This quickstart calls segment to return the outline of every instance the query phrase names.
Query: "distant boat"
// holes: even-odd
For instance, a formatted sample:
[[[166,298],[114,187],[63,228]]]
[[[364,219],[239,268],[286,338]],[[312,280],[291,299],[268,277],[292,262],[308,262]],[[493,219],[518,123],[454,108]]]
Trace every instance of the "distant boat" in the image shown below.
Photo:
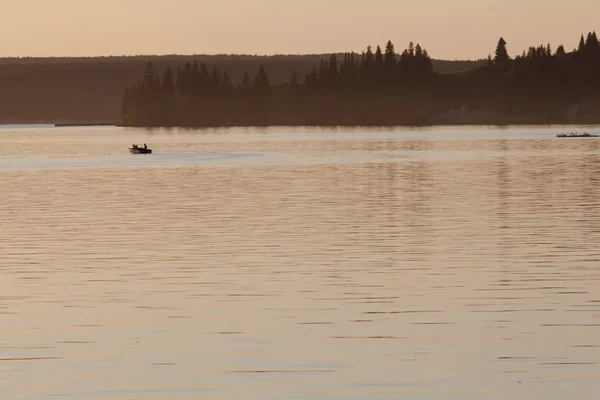
[[[146,146],[140,147],[142,146],[134,145],[130,148],[129,147],[129,152],[132,154],[151,154],[152,152],[152,150],[147,148]]]
[[[583,133],[562,133],[557,135],[557,137],[562,138],[576,138],[595,137],[599,137],[600,135],[596,134],[592,134],[585,132]]]

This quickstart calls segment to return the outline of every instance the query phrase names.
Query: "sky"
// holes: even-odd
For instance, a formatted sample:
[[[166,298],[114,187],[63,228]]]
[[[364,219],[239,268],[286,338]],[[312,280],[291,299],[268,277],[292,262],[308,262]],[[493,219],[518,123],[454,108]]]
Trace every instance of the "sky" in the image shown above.
[[[49,56],[82,56],[186,54],[308,54],[353,51],[361,52],[369,45],[383,45],[391,39],[400,53],[411,41],[420,43],[434,59],[482,59],[494,50],[500,36],[507,40],[509,53],[514,57],[530,46],[550,43],[554,49],[562,43],[568,51],[576,47],[580,34],[595,30],[600,31],[600,0],[503,0],[258,0],[0,0],[0,57]]]

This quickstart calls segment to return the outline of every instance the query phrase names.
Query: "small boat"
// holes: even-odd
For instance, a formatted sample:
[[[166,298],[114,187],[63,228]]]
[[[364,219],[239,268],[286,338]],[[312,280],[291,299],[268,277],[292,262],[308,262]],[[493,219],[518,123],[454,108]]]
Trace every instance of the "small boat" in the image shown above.
[[[132,145],[133,146],[128,149],[131,154],[151,154],[152,152],[152,150],[147,148],[144,144],[144,146]]]
[[[571,133],[562,133],[557,135],[557,137],[562,138],[582,138],[595,137],[599,137],[600,135],[596,134],[591,134],[586,132],[582,133],[578,133],[575,132]]]

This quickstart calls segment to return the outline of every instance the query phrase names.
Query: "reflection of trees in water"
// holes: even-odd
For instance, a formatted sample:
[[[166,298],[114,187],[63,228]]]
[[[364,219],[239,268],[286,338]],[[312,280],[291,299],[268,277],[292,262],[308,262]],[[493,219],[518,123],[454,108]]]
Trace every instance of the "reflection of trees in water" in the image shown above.
[[[434,166],[430,161],[420,158],[418,151],[424,151],[433,150],[435,145],[434,141],[410,141],[402,147],[412,153],[408,157],[416,159],[400,164],[402,169],[397,172],[399,179],[398,195],[401,199],[397,216],[400,233],[398,243],[405,261],[405,266],[420,267],[428,260],[432,252],[431,247],[436,245],[433,210],[437,188],[434,179]]]
[[[430,165],[423,161],[409,162],[401,158],[391,161],[387,157],[398,149],[400,143],[396,140],[369,140],[353,144],[353,149],[368,154],[368,160],[375,160],[381,154],[382,160],[350,164],[340,164],[339,169],[351,175],[342,181],[346,183],[353,182],[351,191],[347,193],[349,197],[346,201],[356,202],[345,217],[352,222],[347,235],[356,244],[371,246],[378,256],[385,258],[386,267],[397,266],[399,260],[407,258],[401,254],[411,253],[410,259],[415,260],[416,254],[423,253],[423,244],[431,241],[431,212],[430,199],[433,191]],[[419,141],[408,145],[408,149],[419,150],[430,148],[432,144],[424,144]],[[404,141],[400,145],[404,150]]]
[[[431,213],[431,200],[434,183],[432,167],[427,160],[418,160],[411,163],[406,176],[408,185],[405,189],[409,197],[407,200],[408,208],[417,218]],[[435,143],[432,141],[411,141],[407,144],[406,149],[411,152],[430,151],[434,149]],[[414,155],[418,158],[418,154]]]
[[[521,252],[528,247],[538,250],[540,257],[551,252],[586,247],[598,241],[599,226],[600,164],[600,140],[562,142],[568,144],[556,149],[554,140],[500,140],[497,148],[502,154],[494,162],[497,186],[497,202],[496,213],[498,232],[498,256],[500,260],[507,258],[512,253],[509,248],[516,252]],[[558,259],[548,264],[557,265]],[[521,152],[534,155],[519,154]]]
[[[599,238],[600,232],[600,140],[584,140],[584,146],[585,152],[581,159],[581,165],[577,170],[581,175],[581,186],[579,206],[580,215],[579,220],[584,228],[585,235],[582,239],[587,241],[593,249],[600,242]]]
[[[497,185],[497,197],[498,201],[496,214],[498,234],[497,260],[500,264],[499,267],[505,267],[503,260],[505,255],[505,249],[511,246],[511,230],[512,228],[510,200],[511,194],[511,180],[510,173],[511,167],[509,163],[510,154],[508,154],[510,147],[508,140],[505,139],[498,142],[498,151],[502,153],[495,161],[495,165]]]

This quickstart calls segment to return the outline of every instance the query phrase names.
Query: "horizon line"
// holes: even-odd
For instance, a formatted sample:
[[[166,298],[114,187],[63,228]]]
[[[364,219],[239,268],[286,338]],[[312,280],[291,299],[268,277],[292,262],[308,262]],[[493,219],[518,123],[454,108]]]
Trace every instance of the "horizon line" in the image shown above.
[[[110,55],[91,55],[77,56],[71,55],[49,56],[0,56],[0,60],[49,60],[72,59],[89,59],[112,58],[150,58],[154,57],[158,58],[175,57],[250,57],[259,58],[282,57],[300,57],[325,56],[351,54],[361,55],[363,52],[348,51],[344,52],[305,53],[284,53],[262,54],[238,53],[168,53],[160,54]],[[460,58],[448,59],[431,57],[432,60],[439,61],[474,62],[486,60],[487,56],[482,58],[458,59]],[[402,53],[394,53],[399,57]]]

